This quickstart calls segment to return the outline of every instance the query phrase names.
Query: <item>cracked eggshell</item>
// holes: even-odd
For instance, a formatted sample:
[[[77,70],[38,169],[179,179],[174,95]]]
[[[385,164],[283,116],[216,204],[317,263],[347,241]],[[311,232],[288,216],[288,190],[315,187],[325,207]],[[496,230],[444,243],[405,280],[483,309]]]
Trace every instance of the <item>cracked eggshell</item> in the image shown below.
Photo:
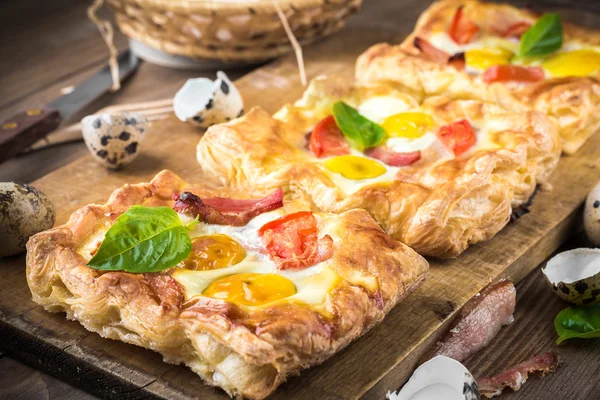
[[[137,156],[140,150],[148,125],[148,120],[142,115],[138,113],[123,113],[121,114],[105,114],[91,115],[86,117],[81,121],[82,125],[82,133],[86,145],[95,159],[104,166],[110,169],[119,169],[131,163]]]
[[[390,400],[476,400],[480,399],[480,394],[475,380],[467,368],[457,361],[451,358],[443,356],[437,356],[426,362],[417,368],[409,380],[398,392],[388,393],[386,397]]]
[[[587,305],[600,303],[600,249],[581,248],[559,253],[548,261],[546,266],[542,271],[548,281],[557,295],[566,301],[580,305]]]
[[[32,186],[10,182],[0,182],[0,257],[5,256],[15,255],[25,251],[27,242],[30,236],[52,227],[55,220],[55,209],[50,200],[41,192]]]
[[[239,92],[235,86],[227,77],[225,73],[220,70],[217,74],[217,78],[214,82],[206,78],[189,79],[174,97],[173,106],[175,114],[181,121],[186,122],[198,127],[207,128],[212,125],[226,122],[235,119],[243,114],[243,100]]]
[[[592,190],[587,197],[584,209],[584,225],[586,233],[591,242],[596,246],[600,246],[600,183],[598,183]]]

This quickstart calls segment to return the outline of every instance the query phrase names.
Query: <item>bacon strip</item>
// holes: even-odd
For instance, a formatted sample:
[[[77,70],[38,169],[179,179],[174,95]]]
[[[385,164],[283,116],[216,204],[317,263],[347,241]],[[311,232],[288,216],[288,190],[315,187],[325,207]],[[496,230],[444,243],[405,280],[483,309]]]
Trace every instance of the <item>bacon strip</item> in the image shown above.
[[[433,61],[440,64],[447,63],[451,55],[435,47],[431,43],[424,39],[420,37],[415,37],[413,44],[428,60]]]
[[[546,352],[514,366],[499,374],[486,378],[479,379],[477,382],[481,395],[490,398],[501,395],[504,388],[509,387],[514,391],[518,391],[527,380],[530,373],[538,372],[544,375],[556,371],[559,365],[559,356],[554,352]]]
[[[504,280],[488,286],[466,304],[455,319],[448,333],[437,345],[426,359],[439,355],[447,356],[461,362],[469,357],[487,345],[498,333],[502,326],[509,324],[513,321],[513,314],[516,303],[516,289],[510,280]]]
[[[462,52],[451,55],[435,47],[431,43],[420,37],[415,37],[413,44],[421,53],[428,60],[441,64],[447,64],[454,67],[458,70],[464,70],[465,66],[465,57],[464,52]]]
[[[421,151],[407,152],[395,152],[380,146],[372,148],[365,151],[365,154],[370,157],[377,159],[388,165],[398,167],[407,166],[413,164],[421,159]]]
[[[190,192],[184,192],[180,195],[175,194],[172,198],[176,201],[173,208],[176,212],[188,214],[194,217],[198,217],[203,222],[220,225],[242,226],[247,224],[252,218],[263,213],[279,208],[283,206],[283,190],[280,188],[262,199],[243,199],[213,198],[203,199]]]
[[[521,39],[521,37],[532,25],[530,22],[524,21],[519,21],[509,26],[503,31],[496,32],[501,36],[507,38],[513,37]]]

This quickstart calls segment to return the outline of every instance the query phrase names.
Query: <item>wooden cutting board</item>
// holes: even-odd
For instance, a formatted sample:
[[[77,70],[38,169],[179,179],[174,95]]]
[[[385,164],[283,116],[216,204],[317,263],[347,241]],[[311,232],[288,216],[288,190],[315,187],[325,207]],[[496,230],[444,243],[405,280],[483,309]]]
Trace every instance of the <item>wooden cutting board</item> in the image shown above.
[[[431,261],[431,275],[424,285],[391,311],[384,322],[321,365],[305,371],[298,377],[291,378],[276,391],[272,399],[330,399],[355,398],[382,399],[388,390],[397,388],[407,379],[420,356],[446,328],[458,309],[489,282],[506,277],[519,281],[551,254],[568,238],[580,230],[580,209],[586,195],[600,177],[600,134],[595,134],[574,157],[563,157],[551,180],[552,191],[543,190],[536,197],[530,213],[507,227],[492,240],[474,246],[454,261]],[[202,381],[187,368],[163,363],[159,355],[148,350],[106,339],[87,331],[76,322],[66,320],[64,314],[50,314],[32,302],[24,274],[24,256],[4,259],[0,267],[0,348],[67,381],[104,397],[127,399],[149,398],[180,399],[226,399],[224,392],[203,385]],[[202,133],[170,117],[153,125],[139,157],[123,171],[111,172],[96,164],[89,155],[33,183],[51,198],[57,210],[57,224],[63,223],[74,210],[90,202],[104,202],[113,189],[127,183],[145,182],[163,168],[171,169],[189,182],[201,181],[195,157],[195,147]],[[399,42],[401,38],[387,30],[364,29],[347,31],[310,48],[306,55],[309,78],[321,74],[339,74],[352,77],[355,57],[371,44],[381,41]],[[262,67],[236,82],[248,106],[259,105],[273,113],[283,104],[299,97],[303,90],[299,82],[294,58],[287,58]]]

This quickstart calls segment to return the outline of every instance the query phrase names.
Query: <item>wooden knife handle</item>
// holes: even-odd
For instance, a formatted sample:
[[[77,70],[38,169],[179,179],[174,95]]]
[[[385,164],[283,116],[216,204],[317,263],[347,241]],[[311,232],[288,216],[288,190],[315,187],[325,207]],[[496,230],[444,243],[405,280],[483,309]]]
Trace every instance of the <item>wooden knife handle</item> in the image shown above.
[[[51,108],[44,108],[42,109],[30,109],[7,120],[0,125],[0,163],[24,150],[37,140],[40,139],[58,127],[62,120],[61,116],[58,110]]]

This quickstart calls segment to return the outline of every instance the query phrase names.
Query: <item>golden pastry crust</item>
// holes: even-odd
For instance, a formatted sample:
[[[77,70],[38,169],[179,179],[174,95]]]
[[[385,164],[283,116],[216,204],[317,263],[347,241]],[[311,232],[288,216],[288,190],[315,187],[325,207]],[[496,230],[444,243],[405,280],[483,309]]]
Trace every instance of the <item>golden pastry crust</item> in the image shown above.
[[[33,236],[28,243],[27,264],[27,280],[35,301],[51,312],[66,312],[68,318],[80,321],[84,327],[105,337],[134,344],[160,352],[167,362],[186,364],[210,384],[220,386],[231,395],[262,399],[274,390],[289,375],[321,362],[381,321],[390,309],[423,281],[428,271],[427,262],[408,247],[388,237],[362,209],[338,215],[324,215],[328,230],[334,238],[334,251],[328,265],[340,278],[319,308],[295,302],[282,301],[256,309],[246,308],[218,299],[199,296],[186,299],[184,288],[170,275],[170,271],[140,274],[98,271],[86,266],[87,260],[76,250],[100,227],[113,222],[116,217],[133,205],[139,204],[149,206],[173,205],[172,195],[187,190],[201,196],[242,197],[228,190],[213,190],[200,186],[189,186],[170,171],[162,171],[149,183],[125,186],[115,191],[105,205],[88,205],[75,212],[66,224]]]
[[[446,97],[426,98],[420,105],[421,109],[432,115],[437,127],[465,118],[488,129],[497,149],[476,151],[456,159],[436,162],[424,159],[411,166],[402,168],[394,180],[370,184],[348,194],[335,184],[321,162],[307,150],[305,136],[319,120],[329,113],[334,102],[342,98],[350,104],[357,104],[372,95],[392,95],[415,107],[420,104],[415,98],[388,85],[353,87],[338,78],[324,78],[313,81],[303,99],[296,104],[286,106],[272,118],[261,109],[254,109],[241,119],[209,129],[197,146],[198,159],[203,169],[219,183],[233,185],[237,190],[266,189],[283,186],[293,197],[300,198],[319,210],[336,213],[356,208],[365,209],[374,217],[388,234],[426,256],[455,257],[473,243],[491,238],[508,223],[512,209],[528,200],[537,185],[544,182],[556,166],[560,153],[560,142],[555,127],[542,113],[533,111],[517,113],[507,111],[495,105],[472,100],[456,100]]]
[[[414,44],[414,38],[420,37],[426,40],[435,32],[447,32],[457,8],[464,5],[463,14],[479,26],[483,35],[505,30],[514,23],[523,21],[534,23],[540,15],[505,4],[482,3],[476,0],[444,0],[433,3],[421,16],[413,33],[399,46],[384,44],[375,45],[358,58],[355,76],[360,83],[391,82],[406,87],[421,95],[434,95],[449,92],[456,96],[491,101],[511,110],[518,110],[523,107],[543,112],[552,118],[557,125],[563,141],[563,151],[568,154],[574,154],[589,137],[600,129],[600,72],[588,77],[553,78],[526,84],[497,82],[489,84],[482,81],[481,76],[474,77],[447,64],[439,64],[424,58]],[[584,45],[599,46],[600,42],[600,32],[564,23],[564,42],[575,41]]]

